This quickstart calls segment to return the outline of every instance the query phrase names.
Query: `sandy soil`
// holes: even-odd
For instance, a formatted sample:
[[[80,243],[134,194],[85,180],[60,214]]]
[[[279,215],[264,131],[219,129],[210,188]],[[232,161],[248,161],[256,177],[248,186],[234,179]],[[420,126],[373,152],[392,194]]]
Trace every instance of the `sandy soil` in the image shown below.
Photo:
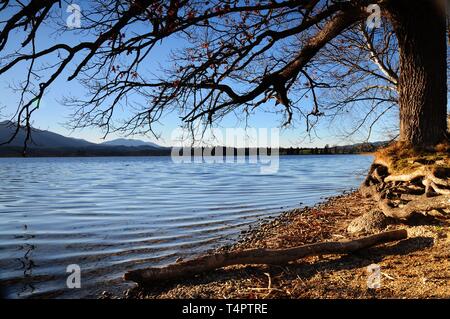
[[[407,228],[409,238],[403,241],[374,247],[351,255],[313,257],[302,259],[284,266],[235,266],[226,268],[175,283],[162,283],[157,287],[137,287],[124,293],[125,298],[450,298],[450,222],[433,218],[417,217],[405,224],[400,223],[389,225],[387,229]],[[261,247],[274,248],[284,248],[322,241],[350,239],[365,234],[349,235],[346,230],[350,221],[363,213],[377,208],[375,203],[357,192],[328,199],[326,202],[313,207],[289,211],[246,232],[237,243],[229,247],[223,247],[219,250],[226,250]],[[381,288],[368,288],[368,267],[371,263],[379,265],[381,270]]]

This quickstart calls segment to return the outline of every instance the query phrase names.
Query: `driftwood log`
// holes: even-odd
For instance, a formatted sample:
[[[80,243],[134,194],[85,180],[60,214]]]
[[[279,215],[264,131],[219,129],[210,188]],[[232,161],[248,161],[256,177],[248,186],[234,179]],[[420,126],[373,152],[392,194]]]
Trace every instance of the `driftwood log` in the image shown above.
[[[384,243],[401,240],[407,238],[407,234],[406,230],[393,230],[353,240],[340,242],[324,242],[311,244],[285,249],[252,249],[213,254],[159,268],[148,268],[129,271],[124,274],[124,279],[136,282],[141,284],[146,283],[154,283],[165,280],[172,280],[192,276],[226,266],[249,264],[265,264],[278,265],[287,263],[304,257],[331,254],[345,254],[350,253],[379,244]]]

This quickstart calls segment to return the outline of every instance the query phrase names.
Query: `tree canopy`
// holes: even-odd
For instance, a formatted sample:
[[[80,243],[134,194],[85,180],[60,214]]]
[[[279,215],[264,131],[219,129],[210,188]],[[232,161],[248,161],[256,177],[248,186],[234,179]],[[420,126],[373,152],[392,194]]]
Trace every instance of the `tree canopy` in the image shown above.
[[[81,3],[81,25],[72,31],[60,16],[62,5],[68,6],[59,0],[31,0],[23,2],[3,0],[0,9],[2,16],[0,36],[0,76],[6,75],[22,64],[26,64],[28,71],[20,83],[21,97],[15,117],[18,123],[30,128],[30,117],[39,108],[40,100],[55,81],[64,76],[68,82],[78,80],[85,86],[88,97],[72,97],[65,102],[75,110],[72,122],[73,127],[99,126],[107,133],[113,130],[128,132],[149,131],[165,112],[176,111],[189,127],[198,123],[209,125],[234,112],[246,116],[262,105],[273,102],[274,111],[282,113],[282,125],[292,124],[294,114],[306,120],[306,130],[310,131],[319,117],[326,116],[330,118],[353,111],[361,115],[355,123],[354,131],[366,126],[370,134],[373,125],[387,112],[398,112],[400,67],[398,32],[394,19],[395,6],[406,1],[402,0],[353,0],[349,1],[327,0],[211,0],[178,1],[110,0],[88,0]],[[159,43],[177,36],[184,45],[170,53],[171,64],[164,66],[164,72],[156,74],[146,67]],[[60,32],[76,32],[79,41],[58,41],[44,48],[37,44],[41,27],[50,24]],[[121,106],[132,110],[131,116],[119,123],[113,121],[115,113],[120,112]],[[374,27],[367,24],[380,9],[380,23]],[[146,99],[144,104],[133,103],[134,95]],[[419,0],[421,4],[438,3],[440,0]]]

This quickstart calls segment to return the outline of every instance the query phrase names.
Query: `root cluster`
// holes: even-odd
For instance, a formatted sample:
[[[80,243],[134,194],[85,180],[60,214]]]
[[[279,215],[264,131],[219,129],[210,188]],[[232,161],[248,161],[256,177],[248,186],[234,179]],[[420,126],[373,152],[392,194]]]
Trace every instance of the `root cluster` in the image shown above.
[[[417,160],[420,165],[412,172],[405,174],[390,174],[390,165],[384,161],[378,159],[372,165],[368,175],[361,188],[363,194],[373,196],[379,203],[380,208],[386,216],[402,219],[405,219],[414,213],[429,214],[437,214],[444,215],[450,213],[450,168],[437,165],[438,163],[428,161],[423,163]]]

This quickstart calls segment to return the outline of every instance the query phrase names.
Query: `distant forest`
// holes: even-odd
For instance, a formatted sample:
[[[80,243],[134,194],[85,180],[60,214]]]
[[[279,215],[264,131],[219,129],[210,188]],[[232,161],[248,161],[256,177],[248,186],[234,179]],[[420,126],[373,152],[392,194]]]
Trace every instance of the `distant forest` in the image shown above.
[[[26,152],[26,156],[33,157],[76,157],[99,156],[168,156],[172,154],[172,148],[164,148],[158,149],[146,147],[95,147],[73,148],[28,148]],[[388,143],[383,142],[365,143],[342,146],[331,146],[327,145],[321,149],[317,147],[313,148],[296,147],[282,148],[278,149],[280,155],[320,155],[343,154],[357,154],[374,152],[378,148]],[[254,148],[230,148],[222,147],[222,154],[227,155],[236,155],[262,154]],[[16,157],[23,156],[23,147],[4,146],[0,148],[0,157]],[[207,148],[192,148],[180,149],[179,156],[185,155],[183,151],[190,151],[191,156],[200,154],[216,156],[217,147],[213,148]],[[272,155],[272,148],[267,148],[265,154]]]
[[[377,142],[375,143],[364,143],[342,146],[332,146],[326,145],[322,148],[315,147],[313,148],[298,147],[280,148],[278,149],[279,155],[323,155],[346,154],[358,154],[375,152],[378,148],[387,144],[387,142]],[[260,154],[256,148],[229,148],[223,147],[222,154],[232,154],[234,149],[234,155],[241,155]],[[187,149],[191,151],[191,155],[200,154],[207,154],[216,155],[215,148],[205,148],[199,149],[201,148]],[[268,155],[272,154],[272,149],[267,147],[266,152]],[[183,155],[183,149],[180,150],[180,155]]]

